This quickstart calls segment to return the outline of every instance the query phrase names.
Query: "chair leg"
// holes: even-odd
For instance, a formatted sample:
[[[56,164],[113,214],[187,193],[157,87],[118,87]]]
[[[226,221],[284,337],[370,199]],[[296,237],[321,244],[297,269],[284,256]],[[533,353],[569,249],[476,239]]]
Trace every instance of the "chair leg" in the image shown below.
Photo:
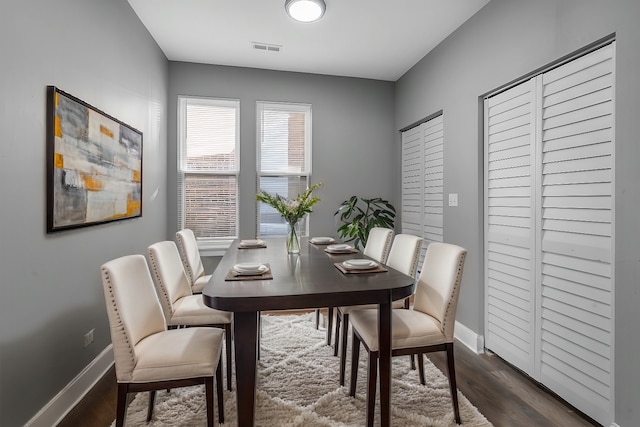
[[[218,407],[218,420],[220,424],[224,424],[224,402],[223,389],[222,370],[221,365],[219,362],[216,372],[217,401]]]
[[[358,365],[360,346],[360,340],[354,332],[352,338],[352,352],[351,375],[349,396],[355,397],[355,395],[357,380]]]
[[[149,392],[149,401],[147,415],[146,421],[148,422],[151,420],[153,413],[154,406],[155,402],[156,390],[152,390],[150,391]]]
[[[461,424],[459,409],[457,390],[456,378],[455,374],[454,353],[454,348],[453,343],[447,343],[446,345],[447,361],[450,387],[451,391],[452,401],[454,411],[454,415],[456,424]]]
[[[349,316],[347,312],[342,315],[343,320],[342,321],[343,324],[341,337],[342,345],[340,359],[340,385],[344,385],[345,379],[346,351],[347,353],[347,339],[349,320]],[[338,338],[336,330],[336,339]],[[337,349],[337,342],[336,347]]]
[[[341,312],[339,308],[336,308],[336,320],[335,318],[336,325],[335,330],[334,351],[334,356],[338,356],[339,338],[341,323],[341,319],[342,317]]]
[[[316,330],[319,329],[320,311],[320,309],[316,309],[315,312],[315,328]]]
[[[205,385],[205,395],[206,403],[207,425],[209,427],[214,427],[214,406],[213,377],[208,377],[204,379]]]
[[[328,308],[327,319],[327,345],[331,346],[331,339],[333,328],[333,314],[334,310],[333,306]]]
[[[368,427],[373,427],[374,417],[375,403],[377,384],[377,375],[378,357],[376,352],[369,352],[368,365],[367,392],[367,410],[366,414],[367,424]]]
[[[225,324],[225,330],[226,352],[226,364],[227,386],[227,390],[232,392],[232,351],[233,347],[232,340],[232,331],[231,324]]]
[[[410,365],[411,370],[415,370],[416,368],[415,359],[415,355],[413,354],[410,355],[410,359],[411,367]]]
[[[262,334],[261,323],[261,314],[262,313],[258,312],[258,316],[257,323],[258,321],[257,329],[258,327],[257,342],[257,360],[260,360],[260,339]]]
[[[118,383],[117,394],[117,406],[116,427],[123,427],[125,423],[127,405],[128,389],[127,384],[123,383]]]
[[[419,353],[416,356],[418,360],[418,366],[420,382],[422,385],[426,384],[424,372],[424,362],[423,355]]]

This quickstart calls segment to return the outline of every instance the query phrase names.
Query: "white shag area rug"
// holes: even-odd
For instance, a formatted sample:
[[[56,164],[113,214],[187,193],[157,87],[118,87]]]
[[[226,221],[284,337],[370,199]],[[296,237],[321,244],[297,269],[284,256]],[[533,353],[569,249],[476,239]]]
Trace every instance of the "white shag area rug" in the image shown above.
[[[339,358],[333,356],[333,348],[326,345],[326,330],[321,328],[316,331],[314,313],[299,315],[262,315],[262,332],[256,400],[255,426],[321,427],[364,426],[366,415],[366,378],[367,352],[361,347],[356,398],[349,397],[348,387],[350,376],[350,341],[348,347],[345,387],[339,386]],[[444,427],[455,426],[447,377],[425,357],[426,387],[420,384],[417,370],[411,370],[408,356],[392,358],[392,426],[403,427],[425,426]],[[167,426],[206,426],[204,385],[157,392],[153,418],[147,424],[146,415],[149,393],[138,393],[127,410],[126,426],[154,427]],[[458,391],[462,425],[471,427],[492,426],[485,417]],[[235,391],[228,392],[225,385],[224,396],[225,426],[237,426]],[[375,425],[379,425],[379,393],[376,400],[376,414]],[[216,403],[216,421],[218,408]]]

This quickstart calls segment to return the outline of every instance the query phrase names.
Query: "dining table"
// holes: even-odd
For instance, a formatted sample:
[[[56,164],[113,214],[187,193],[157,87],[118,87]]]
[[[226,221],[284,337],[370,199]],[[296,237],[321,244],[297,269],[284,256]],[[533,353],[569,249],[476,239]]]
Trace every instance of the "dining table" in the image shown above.
[[[410,296],[414,289],[414,278],[382,264],[372,271],[344,270],[342,262],[352,259],[368,259],[359,251],[335,254],[326,252],[327,244],[312,244],[308,238],[301,238],[300,253],[289,255],[284,238],[262,238],[263,246],[243,248],[239,239],[234,240],[216,267],[202,293],[205,305],[216,309],[233,312],[233,339],[235,362],[238,427],[255,426],[255,411],[259,323],[260,312],[297,309],[310,309],[367,304],[378,304],[379,351],[380,419],[382,427],[389,426],[391,421],[391,302]],[[252,264],[266,265],[270,270],[261,278],[233,276],[234,266]]]

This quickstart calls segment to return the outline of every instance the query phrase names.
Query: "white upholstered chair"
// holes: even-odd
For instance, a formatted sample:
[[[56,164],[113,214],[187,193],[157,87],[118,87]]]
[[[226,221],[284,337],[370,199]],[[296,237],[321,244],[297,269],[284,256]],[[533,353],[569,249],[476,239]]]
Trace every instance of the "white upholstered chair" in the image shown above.
[[[394,233],[393,229],[378,227],[373,227],[369,232],[365,246],[363,250],[363,254],[378,262],[385,263],[387,259],[391,245]],[[333,307],[329,307],[327,316],[328,320],[327,325],[327,345],[331,345],[331,340],[333,316]],[[319,323],[319,308],[316,311],[316,329],[318,329]],[[337,349],[335,349],[333,354],[337,354]]]
[[[457,304],[465,259],[467,251],[459,246],[443,243],[431,243],[428,247],[415,292],[414,304],[411,309],[392,309],[392,356],[417,354],[418,358],[421,384],[425,383],[422,353],[445,351],[447,356],[448,375],[456,424],[460,423],[454,361],[454,328]],[[374,309],[352,311],[350,318],[353,334],[350,395],[355,397],[360,342],[368,352],[367,420],[372,426],[375,402],[378,350],[378,312]]]
[[[199,251],[196,237],[191,229],[182,229],[176,233],[176,241],[179,252],[187,277],[188,281],[193,293],[201,293],[203,289],[210,279],[211,275],[205,275],[204,267],[202,261]]]
[[[381,263],[386,263],[389,253],[394,235],[394,231],[387,228],[375,227],[370,230],[365,247],[363,251],[363,254]]]
[[[423,241],[421,237],[408,234],[399,234],[394,237],[387,261],[386,265],[411,277],[415,277]],[[340,384],[344,386],[345,380],[346,352],[349,321],[349,315],[352,311],[360,309],[376,308],[376,305],[360,305],[358,306],[352,306],[338,307],[336,315],[336,333],[334,347],[334,355],[337,355],[339,345],[338,341],[340,337],[341,342],[340,365]],[[394,301],[391,308],[409,308],[409,298],[402,300]],[[339,337],[341,327],[343,323],[341,336]]]
[[[156,390],[205,384],[207,416],[207,426],[214,426],[214,398],[213,383],[216,376],[219,422],[224,423],[222,372],[220,360],[224,333],[219,329],[199,328],[167,330],[166,322],[152,280],[146,260],[143,255],[129,255],[105,263],[100,269],[113,347],[117,384],[117,408],[116,427],[125,425],[128,393],[150,391],[149,408],[147,414],[147,422],[152,418]]]
[[[167,324],[171,327],[178,327],[209,326],[223,328],[225,332],[226,352],[227,389],[231,391],[232,332],[231,334],[232,313],[211,308],[205,305],[202,295],[194,295],[188,282],[176,245],[173,241],[162,241],[148,246],[148,253],[150,261],[150,269]]]

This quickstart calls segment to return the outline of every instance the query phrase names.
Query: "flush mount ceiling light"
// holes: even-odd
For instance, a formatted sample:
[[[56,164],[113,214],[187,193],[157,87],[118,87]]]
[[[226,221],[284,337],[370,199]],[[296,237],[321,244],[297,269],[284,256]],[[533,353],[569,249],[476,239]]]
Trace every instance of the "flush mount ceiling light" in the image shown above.
[[[319,20],[324,14],[326,7],[324,0],[285,0],[285,9],[288,15],[293,19],[302,22],[313,22]]]

